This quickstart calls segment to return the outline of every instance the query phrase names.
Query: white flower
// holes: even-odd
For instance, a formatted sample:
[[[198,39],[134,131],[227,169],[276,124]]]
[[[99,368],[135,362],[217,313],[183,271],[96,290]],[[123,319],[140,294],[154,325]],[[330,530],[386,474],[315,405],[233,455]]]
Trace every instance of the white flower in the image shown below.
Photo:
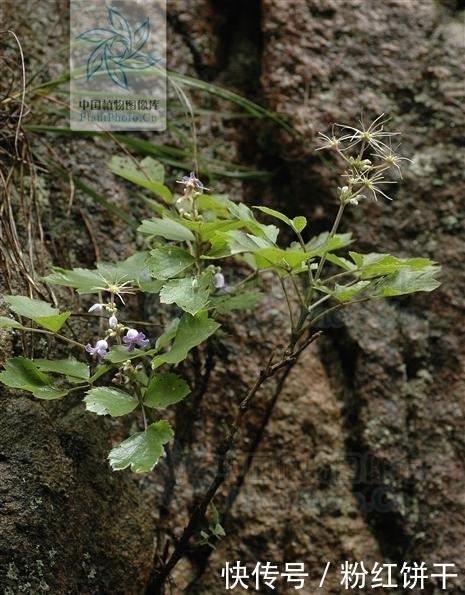
[[[218,272],[214,274],[213,279],[213,283],[215,288],[220,290],[221,291],[228,291],[224,276],[221,272]]]

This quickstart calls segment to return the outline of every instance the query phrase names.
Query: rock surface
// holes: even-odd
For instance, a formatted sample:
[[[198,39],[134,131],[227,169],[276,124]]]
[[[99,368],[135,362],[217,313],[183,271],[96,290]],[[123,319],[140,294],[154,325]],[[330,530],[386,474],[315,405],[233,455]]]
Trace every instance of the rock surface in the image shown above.
[[[298,135],[223,120],[220,113],[199,120],[199,145],[204,156],[236,156],[275,173],[270,184],[258,186],[224,181],[218,185],[253,204],[260,202],[284,209],[289,216],[304,214],[313,222],[315,231],[325,230],[335,214],[337,178],[315,152],[318,131],[327,132],[333,122],[356,125],[361,116],[366,124],[383,112],[391,118],[387,128],[402,132],[402,153],[410,158],[392,202],[365,202],[352,211],[345,224],[359,240],[356,249],[429,256],[443,264],[442,287],[434,293],[349,310],[301,360],[270,415],[247,475],[236,494],[234,480],[247,461],[257,428],[267,411],[272,386],[263,391],[247,417],[232,464],[232,474],[215,503],[224,516],[227,535],[213,552],[208,547],[194,552],[174,570],[172,592],[200,595],[223,592],[226,584],[220,573],[226,562],[240,561],[251,570],[257,562],[269,562],[284,572],[286,563],[303,562],[308,575],[304,590],[329,595],[342,594],[340,563],[363,561],[369,572],[374,564],[426,563],[429,575],[441,571],[434,564],[456,563],[445,592],[438,578],[427,578],[422,594],[464,594],[465,492],[463,487],[465,386],[463,341],[465,222],[463,199],[465,192],[464,116],[465,44],[464,6],[462,0],[437,2],[433,0],[299,0],[291,4],[285,0],[219,2],[174,0],[169,3],[169,65],[173,69],[236,89],[283,115]],[[152,548],[146,512],[128,477],[107,472],[101,430],[77,413],[63,415],[54,436],[47,434],[47,416],[38,404],[6,398],[0,438],[5,505],[0,553],[0,586],[15,593],[14,576],[23,575],[40,594],[42,576],[54,595],[67,594],[67,585],[77,585],[79,594],[142,594]],[[172,447],[179,473],[176,489],[170,487],[169,468],[162,466],[144,486],[148,500],[155,498],[156,546],[158,554],[179,537],[193,501],[202,493],[215,468],[214,446],[267,353],[282,346],[286,319],[278,289],[274,287],[255,314],[229,321],[215,368],[205,376],[206,353],[198,368],[209,384],[198,400],[180,407],[175,420],[179,437]],[[132,239],[117,220],[102,219],[94,231],[98,238]],[[27,57],[38,37],[37,16],[23,45]],[[295,593],[294,585],[280,577],[276,583],[279,594]],[[84,145],[63,143],[71,164]],[[196,97],[196,106],[227,111],[224,105]],[[382,588],[387,595],[413,592],[400,586]],[[85,241],[72,257],[88,258]],[[101,147],[92,146],[101,163],[108,159]],[[331,563],[323,587],[318,589],[327,562]],[[32,424],[36,430],[33,442],[24,434]],[[116,200],[127,195],[112,187]],[[115,256],[107,244],[104,256]],[[101,438],[88,442],[94,430]]]
[[[149,504],[143,504],[137,486],[127,475],[111,473],[105,460],[109,445],[101,426],[79,407],[58,414],[36,402],[16,395],[1,395],[2,414],[0,438],[0,467],[2,480],[0,490],[0,588],[4,595],[52,593],[56,595],[115,593],[138,595],[142,593],[151,569],[153,542]]]
[[[305,214],[315,220],[316,230],[326,227],[335,213],[335,192],[338,181],[315,154],[318,131],[327,132],[333,122],[355,125],[361,119],[367,124],[383,112],[390,118],[388,129],[402,132],[402,153],[412,159],[396,189],[394,203],[366,203],[354,210],[347,224],[359,239],[358,249],[427,255],[442,263],[442,288],[434,293],[351,310],[343,315],[340,328],[327,328],[320,350],[328,378],[314,358],[304,365],[271,416],[257,459],[273,457],[272,469],[255,462],[233,509],[234,530],[239,536],[219,546],[204,577],[204,594],[225,586],[219,574],[224,562],[240,560],[252,569],[257,561],[270,561],[281,568],[285,562],[304,561],[310,570],[310,589],[317,588],[327,560],[333,564],[321,593],[343,593],[339,565],[345,561],[364,561],[369,572],[374,562],[401,565],[425,562],[429,574],[439,574],[441,563],[456,564],[448,569],[459,577],[447,579],[448,593],[464,593],[465,506],[463,480],[465,454],[463,439],[465,399],[460,320],[463,312],[463,266],[465,213],[463,207],[465,153],[463,146],[465,119],[463,111],[465,31],[463,5],[451,3],[395,0],[367,6],[366,1],[302,0],[290,6],[285,0],[264,0],[261,4],[261,87],[268,107],[286,116],[301,136],[300,142],[283,132],[276,137],[271,163],[279,163],[274,186],[267,191],[267,203],[286,209],[289,215]],[[433,594],[442,585],[439,577],[428,578],[423,592]],[[284,478],[277,470],[282,457],[286,461]],[[384,587],[383,592],[399,593],[399,588]],[[317,485],[320,474],[329,479]],[[274,345],[271,332],[266,339]]]

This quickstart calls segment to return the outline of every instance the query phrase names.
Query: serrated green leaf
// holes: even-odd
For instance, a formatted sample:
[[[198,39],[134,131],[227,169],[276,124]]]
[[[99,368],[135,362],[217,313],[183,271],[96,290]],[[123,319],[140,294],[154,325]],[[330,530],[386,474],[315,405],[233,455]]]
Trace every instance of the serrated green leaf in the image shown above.
[[[95,293],[107,290],[109,284],[129,283],[142,286],[144,283],[150,285],[153,281],[147,271],[145,265],[148,254],[146,251],[137,251],[125,260],[118,263],[112,263],[102,262],[97,264],[96,269],[91,269],[75,268],[71,270],[55,267],[51,270],[54,271],[43,279],[49,283],[69,287],[76,289],[79,294]]]
[[[169,441],[174,435],[169,423],[165,420],[161,420],[148,426],[146,430],[135,434],[111,450],[108,457],[110,462],[111,467],[115,470],[121,470],[130,466],[132,471],[138,473],[149,472],[153,469],[164,452],[163,445]]]
[[[180,273],[191,266],[194,262],[194,258],[188,251],[178,247],[165,246],[151,251],[146,264],[147,267],[152,276],[160,280],[166,280],[175,277]]]
[[[159,294],[161,303],[169,304],[175,303],[186,312],[194,315],[207,307],[210,295],[212,274],[211,271],[205,271],[199,278],[195,277],[189,277],[178,279],[171,279],[166,282]]]
[[[426,272],[431,266],[435,266],[434,262],[426,258],[400,258],[389,254],[371,253],[362,255],[354,252],[349,252],[350,256],[360,272],[361,279],[380,277],[392,274],[406,267],[411,271]]]
[[[139,281],[139,288],[141,292],[154,294],[158,294],[163,286],[165,280],[157,280],[153,279],[150,281]]]
[[[8,386],[15,388],[22,388],[29,391],[32,387],[36,387],[51,384],[50,378],[39,370],[32,360],[19,356],[7,360],[4,367],[4,371],[0,373],[0,380]]]
[[[357,267],[355,264],[346,258],[338,256],[332,253],[326,255],[326,260],[339,267],[346,271],[354,271]]]
[[[313,238],[306,244],[306,249],[309,257],[318,256],[334,251],[347,246],[352,242],[351,233],[337,234],[331,236],[329,232],[324,232]]]
[[[102,278],[96,270],[77,268],[71,270],[67,270],[59,267],[52,267],[52,273],[43,278],[45,281],[51,284],[69,287],[76,289],[80,293],[82,294],[95,292],[95,287],[102,284]]]
[[[359,281],[349,286],[342,286],[336,283],[334,290],[329,292],[331,296],[340,302],[347,302],[352,300],[358,295],[372,283],[371,281]]]
[[[204,259],[209,259],[214,260],[218,259],[225,258],[231,255],[228,243],[228,239],[224,233],[216,233],[211,236],[209,240],[210,247],[209,252],[201,256]]]
[[[154,369],[163,363],[175,364],[185,359],[189,351],[206,340],[217,331],[220,326],[217,322],[209,318],[206,312],[202,312],[195,316],[185,313],[181,319],[177,331],[171,350],[169,352],[156,356],[151,364]]]
[[[253,234],[257,234],[257,226],[263,232],[264,236],[268,239],[271,244],[275,244],[279,234],[279,230],[276,226],[272,225],[265,225],[259,224],[251,226],[249,223],[248,227],[252,232]]]
[[[149,176],[150,180],[156,181],[164,184],[165,180],[165,168],[163,164],[159,161],[150,156],[145,156],[142,160],[139,167]]]
[[[23,316],[32,320],[44,328],[53,332],[57,332],[63,325],[70,316],[70,312],[59,313],[58,310],[42,300],[34,299],[24,296],[10,296],[4,296],[4,300],[16,314]]]
[[[216,218],[229,219],[228,204],[232,203],[231,202],[226,195],[220,195],[202,194],[196,198],[196,204],[198,209],[203,215],[207,212],[213,212]]]
[[[176,335],[180,320],[179,318],[173,318],[163,332],[158,338],[155,345],[155,348],[157,351],[161,349],[171,341]]]
[[[137,231],[141,233],[149,235],[162,237],[168,240],[179,241],[193,241],[195,237],[191,230],[180,222],[164,217],[162,219],[156,218],[148,220],[143,220]]]
[[[129,157],[119,156],[113,156],[109,163],[109,168],[111,172],[143,188],[150,190],[163,199],[166,203],[170,204],[174,201],[171,191],[163,184],[164,172],[163,165],[150,157],[146,157],[140,164],[135,163],[133,159]]]
[[[23,330],[27,328],[22,325],[17,321],[11,318],[3,316],[0,316],[0,328],[8,328],[23,329]]]
[[[146,268],[146,261],[149,255],[149,251],[137,251],[132,254],[126,259],[120,262],[116,263],[110,273],[110,281],[123,282],[131,281],[140,284],[146,282],[150,283],[152,280]],[[100,263],[96,266],[100,271]]]
[[[440,271],[439,267],[431,266],[429,270],[412,270],[408,267],[403,267],[394,273],[383,278],[377,283],[375,291],[373,295],[377,297],[391,297],[409,294],[419,292],[430,292],[440,286],[440,282],[433,277]]]
[[[138,398],[116,388],[110,387],[98,387],[88,390],[84,400],[87,410],[100,415],[110,415],[114,417],[122,416],[131,412],[138,406]]]
[[[60,398],[69,392],[63,389],[57,389],[53,384],[48,376],[39,370],[32,360],[22,357],[11,358],[5,363],[4,370],[0,374],[0,381],[7,386],[24,390],[30,392],[39,398],[49,400]]]
[[[147,252],[142,251],[133,253],[130,257],[123,261],[114,263],[112,262],[99,262],[96,266],[96,272],[100,280],[93,289],[104,289],[108,291],[108,285],[117,285],[124,282],[126,284],[135,284],[140,276],[140,269],[144,272],[144,264]]]
[[[217,235],[222,236],[225,231],[243,228],[243,222],[234,220],[194,221],[186,220],[185,225],[192,231],[200,236],[201,241],[206,242],[211,242]]]
[[[257,250],[253,253],[255,260],[257,269],[263,269],[272,267],[277,269],[277,272],[285,274],[293,272],[301,272],[307,270],[306,263],[309,259],[309,257],[307,253],[301,250],[286,250],[276,247],[271,248],[265,248]]]
[[[62,327],[71,314],[70,312],[64,312],[55,316],[45,317],[35,317],[31,319],[45,329],[54,332],[58,332]]]
[[[35,365],[42,371],[56,373],[64,375],[71,379],[87,381],[89,378],[89,367],[88,365],[73,358],[69,358],[65,359],[56,360],[38,359],[34,360]]]
[[[160,409],[165,408],[183,399],[186,395],[190,393],[190,389],[187,383],[177,375],[173,373],[161,373],[152,376],[146,389],[144,397],[144,405]]]
[[[32,394],[37,398],[44,400],[53,400],[61,398],[67,395],[69,391],[65,389],[59,389],[54,386],[50,385],[46,385],[37,387],[31,390]]]
[[[229,203],[228,209],[232,217],[240,221],[243,228],[244,227],[250,232],[251,236],[257,237],[268,240],[268,245],[275,245],[280,230],[275,225],[265,225],[260,223],[255,219],[252,211],[243,203]]]
[[[228,211],[233,218],[240,220],[244,222],[255,222],[255,218],[254,218],[252,210],[248,206],[241,202],[237,203],[229,201],[227,205]]]
[[[433,261],[426,258],[400,258],[389,254],[371,253],[365,255],[350,251],[350,256],[355,263],[357,272],[361,279],[379,279],[372,294],[375,297],[391,297],[423,291],[429,292],[437,288],[441,283],[435,279],[441,268]]]
[[[224,234],[229,248],[230,254],[237,254],[243,252],[254,252],[261,249],[268,248],[273,248],[276,246],[268,239],[238,230],[230,230]]]
[[[161,204],[156,200],[155,200],[149,198],[143,197],[143,201],[145,206],[146,206],[158,217],[162,217],[165,212],[166,214],[166,207]]]

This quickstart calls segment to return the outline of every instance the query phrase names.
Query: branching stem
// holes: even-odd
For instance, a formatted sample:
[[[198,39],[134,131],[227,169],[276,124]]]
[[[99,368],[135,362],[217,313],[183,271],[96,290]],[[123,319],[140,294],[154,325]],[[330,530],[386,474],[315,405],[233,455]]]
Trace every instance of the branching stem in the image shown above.
[[[236,415],[225,439],[218,449],[218,462],[215,476],[200,501],[195,508],[185,528],[181,537],[167,562],[154,576],[144,595],[161,595],[164,584],[173,569],[186,553],[191,539],[198,531],[204,519],[208,507],[220,487],[226,479],[228,468],[228,455],[234,445],[235,438],[250,404],[261,387],[267,380],[275,375],[278,371],[292,367],[297,361],[301,353],[320,336],[321,332],[314,333],[295,350],[286,350],[278,361],[273,363],[273,353],[270,357],[266,366],[260,370],[255,381],[239,405]]]

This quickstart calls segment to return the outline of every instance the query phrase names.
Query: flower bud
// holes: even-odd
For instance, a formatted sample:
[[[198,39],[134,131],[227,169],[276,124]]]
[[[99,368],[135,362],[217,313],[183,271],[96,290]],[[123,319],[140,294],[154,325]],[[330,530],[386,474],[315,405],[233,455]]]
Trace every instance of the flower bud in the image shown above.
[[[100,313],[103,311],[104,307],[104,305],[100,303],[95,303],[89,308],[88,312],[91,313]]]
[[[224,275],[220,272],[217,272],[213,277],[213,282],[216,289],[223,289],[226,287]]]
[[[341,202],[347,202],[351,197],[351,191],[348,186],[344,186],[340,188],[339,189],[339,195]]]

